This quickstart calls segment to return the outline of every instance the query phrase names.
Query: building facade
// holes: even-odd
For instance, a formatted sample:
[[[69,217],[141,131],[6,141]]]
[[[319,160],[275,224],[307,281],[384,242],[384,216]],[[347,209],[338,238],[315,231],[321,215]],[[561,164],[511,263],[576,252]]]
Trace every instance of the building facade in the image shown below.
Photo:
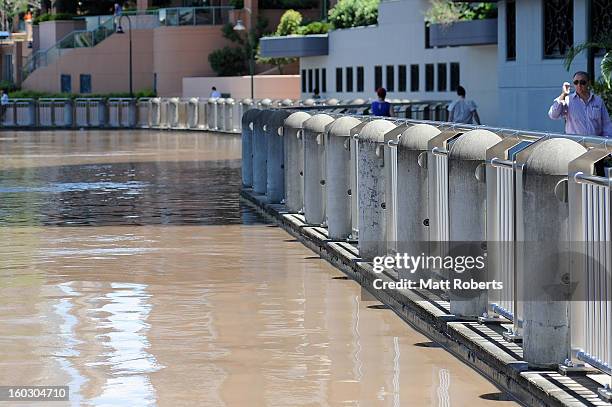
[[[497,36],[495,40],[476,38],[487,34],[478,31],[477,22],[470,22],[476,30],[470,33],[450,27],[425,27],[424,13],[430,6],[429,0],[395,0],[380,2],[378,25],[331,31],[327,36],[327,49],[317,53],[311,49],[300,57],[302,95],[307,98],[317,87],[324,97],[333,97],[344,100],[356,98],[375,98],[375,89],[381,86],[387,88],[389,98],[417,100],[450,100],[456,97],[454,90],[459,83],[467,89],[468,98],[476,101],[483,124],[520,129],[558,132],[563,130],[563,122],[548,119],[547,112],[553,100],[560,93],[562,82],[571,80],[572,71],[587,69],[586,55],[581,54],[575,59],[569,73],[563,66],[564,57],[572,45],[586,42],[589,28],[595,40],[610,30],[612,0],[498,0]],[[441,41],[432,41],[435,28],[438,36],[455,37]],[[599,76],[600,55],[595,61],[596,77]],[[592,6],[591,18],[588,17],[587,2]]]

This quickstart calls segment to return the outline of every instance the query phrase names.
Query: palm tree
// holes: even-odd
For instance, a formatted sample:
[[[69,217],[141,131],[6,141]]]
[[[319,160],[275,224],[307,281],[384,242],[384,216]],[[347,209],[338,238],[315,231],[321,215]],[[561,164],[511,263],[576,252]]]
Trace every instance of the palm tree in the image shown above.
[[[611,34],[597,42],[587,42],[571,47],[566,56],[564,62],[564,67],[569,71],[574,60],[579,54],[588,49],[599,50],[604,49],[606,52],[602,60],[600,65],[602,77],[608,88],[612,88],[612,34]]]

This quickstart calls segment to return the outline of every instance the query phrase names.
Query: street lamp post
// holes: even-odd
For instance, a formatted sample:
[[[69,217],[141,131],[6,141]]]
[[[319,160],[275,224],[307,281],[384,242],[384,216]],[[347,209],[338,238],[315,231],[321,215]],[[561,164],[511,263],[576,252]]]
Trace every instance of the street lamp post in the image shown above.
[[[251,94],[251,100],[255,99],[254,98],[254,54],[251,39],[247,33],[246,37],[248,48],[250,80]],[[241,19],[238,19],[233,29],[236,31],[245,31],[246,29]],[[252,24],[252,13],[250,9],[244,8],[249,14],[250,29],[251,33],[253,31]]]
[[[126,17],[128,21],[129,39],[129,84],[130,98],[133,98],[134,95],[133,90],[133,74],[132,41],[132,31],[131,20],[129,16],[121,14],[117,22],[118,26],[116,32],[118,34],[124,34],[121,24],[123,17]]]

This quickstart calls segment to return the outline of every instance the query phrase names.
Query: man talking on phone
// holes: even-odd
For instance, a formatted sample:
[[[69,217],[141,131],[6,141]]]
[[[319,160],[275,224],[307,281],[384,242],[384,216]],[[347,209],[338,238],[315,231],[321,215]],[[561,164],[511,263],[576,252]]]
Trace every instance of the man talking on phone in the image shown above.
[[[575,92],[570,94],[570,83],[566,82],[563,85],[562,92],[554,101],[549,110],[548,114],[551,119],[565,119],[565,133],[588,136],[595,136],[612,137],[612,124],[606,107],[602,99],[590,91],[590,79],[588,73],[581,71],[577,71],[573,77],[573,83],[575,87]]]

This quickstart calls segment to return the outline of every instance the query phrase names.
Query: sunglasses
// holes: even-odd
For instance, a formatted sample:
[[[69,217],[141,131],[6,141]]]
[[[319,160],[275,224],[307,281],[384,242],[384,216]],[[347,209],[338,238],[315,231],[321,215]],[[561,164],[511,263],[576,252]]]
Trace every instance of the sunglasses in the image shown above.
[[[586,80],[574,80],[573,83],[575,85],[579,85],[579,84],[583,86],[584,86],[588,83],[587,82]]]

